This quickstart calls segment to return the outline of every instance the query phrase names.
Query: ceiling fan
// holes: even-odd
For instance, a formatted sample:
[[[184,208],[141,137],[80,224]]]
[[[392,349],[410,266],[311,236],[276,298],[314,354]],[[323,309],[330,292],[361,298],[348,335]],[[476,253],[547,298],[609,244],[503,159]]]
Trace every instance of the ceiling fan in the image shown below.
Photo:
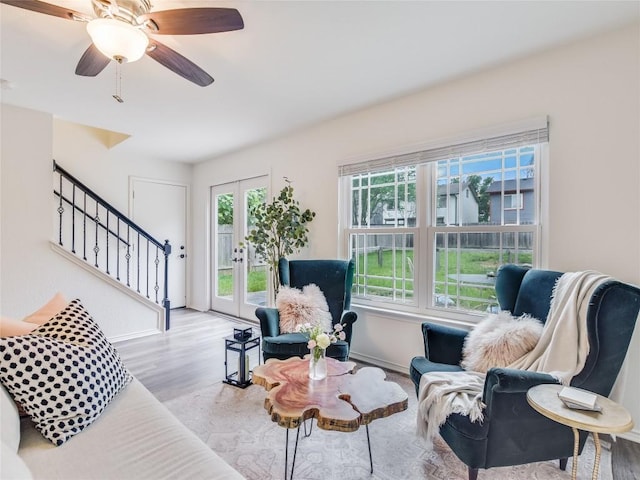
[[[95,76],[101,72],[112,59],[120,63],[136,61],[145,54],[180,76],[200,86],[206,86],[212,83],[213,79],[208,73],[180,54],[147,35],[149,34],[185,35],[215,33],[237,30],[244,28],[243,20],[238,10],[231,8],[185,8],[151,12],[152,7],[149,0],[90,0],[95,14],[94,17],[60,6],[37,0],[0,0],[1,3],[53,16],[87,23],[87,29],[93,43],[83,54],[76,68],[75,73],[82,76]]]

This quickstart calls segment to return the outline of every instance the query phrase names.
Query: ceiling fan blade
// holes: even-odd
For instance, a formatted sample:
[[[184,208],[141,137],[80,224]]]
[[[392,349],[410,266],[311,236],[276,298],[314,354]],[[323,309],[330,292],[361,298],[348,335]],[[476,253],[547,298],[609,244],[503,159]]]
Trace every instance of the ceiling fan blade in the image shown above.
[[[97,75],[109,64],[110,60],[97,49],[92,43],[82,56],[76,68],[75,73],[82,76],[90,76],[92,77]]]
[[[212,77],[199,67],[189,60],[177,52],[151,38],[151,40],[146,54],[175,73],[196,84],[203,87],[209,85],[214,81]]]
[[[84,21],[88,21],[92,18],[85,14],[63,7],[36,0],[0,0],[0,3],[22,8],[28,10],[72,20]]]
[[[231,8],[186,8],[153,12],[141,15],[138,20],[141,24],[145,24],[151,33],[177,35],[204,34],[230,31],[242,29],[244,25],[243,19],[238,10]]]

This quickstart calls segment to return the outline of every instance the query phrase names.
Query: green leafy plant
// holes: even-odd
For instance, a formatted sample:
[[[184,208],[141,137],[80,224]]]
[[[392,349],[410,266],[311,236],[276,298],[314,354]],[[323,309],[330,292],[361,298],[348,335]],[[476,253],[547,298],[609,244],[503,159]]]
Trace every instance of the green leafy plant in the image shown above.
[[[272,280],[274,300],[280,285],[280,280],[277,266],[280,258],[289,256],[299,251],[308,244],[308,225],[317,214],[309,209],[302,210],[298,201],[294,199],[294,190],[289,180],[285,177],[286,185],[270,203],[261,203],[253,205],[250,209],[253,227],[245,238],[245,241],[253,246],[257,255],[261,257],[269,266],[269,270],[273,273]]]

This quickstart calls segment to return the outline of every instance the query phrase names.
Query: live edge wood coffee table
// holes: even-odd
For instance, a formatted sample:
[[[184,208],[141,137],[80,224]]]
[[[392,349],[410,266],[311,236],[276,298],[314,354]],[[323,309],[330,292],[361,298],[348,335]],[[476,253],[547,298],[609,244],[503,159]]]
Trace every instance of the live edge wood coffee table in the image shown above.
[[[386,376],[383,370],[373,367],[364,367],[353,373],[356,366],[354,362],[341,362],[327,357],[327,366],[328,376],[321,380],[311,380],[308,376],[308,357],[304,359],[293,357],[283,361],[271,359],[253,369],[253,383],[264,386],[267,391],[264,405],[273,421],[286,428],[285,449],[285,480],[287,479],[288,463],[289,429],[297,428],[290,478],[292,479],[301,424],[305,426],[305,436],[309,436],[312,432],[307,433],[305,420],[316,419],[319,429],[347,432],[358,430],[363,424],[366,429],[371,470],[373,474],[373,466],[368,424],[375,420],[406,410],[408,406],[408,395],[398,384],[385,380]]]

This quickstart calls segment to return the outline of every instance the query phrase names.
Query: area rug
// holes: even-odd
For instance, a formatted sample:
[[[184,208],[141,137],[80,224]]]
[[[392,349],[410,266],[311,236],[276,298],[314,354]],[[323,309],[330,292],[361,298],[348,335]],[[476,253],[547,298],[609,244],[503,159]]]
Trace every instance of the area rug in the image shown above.
[[[415,431],[417,402],[413,385],[407,376],[390,372],[387,378],[399,384],[409,393],[409,407],[406,411],[372,422],[369,427],[374,469],[371,475],[367,446],[366,432],[364,428],[352,433],[324,431],[314,426],[311,436],[304,438],[301,432],[294,474],[296,480],[320,480],[335,479],[344,480],[367,479],[394,480],[443,479],[467,479],[467,468],[440,438],[436,438],[432,449],[426,449]],[[165,406],[219,455],[249,480],[283,479],[284,475],[285,447],[285,429],[272,422],[264,407],[264,388],[254,384],[244,390],[221,382],[166,401]],[[571,459],[565,471],[560,471],[557,462],[542,462],[512,467],[502,467],[479,471],[478,479],[506,480],[519,479],[566,480],[571,478]],[[578,478],[591,478],[595,453],[594,446],[590,438],[578,462]],[[612,480],[610,450],[602,448],[600,479]],[[289,438],[292,452],[295,437],[295,430],[290,430]]]

